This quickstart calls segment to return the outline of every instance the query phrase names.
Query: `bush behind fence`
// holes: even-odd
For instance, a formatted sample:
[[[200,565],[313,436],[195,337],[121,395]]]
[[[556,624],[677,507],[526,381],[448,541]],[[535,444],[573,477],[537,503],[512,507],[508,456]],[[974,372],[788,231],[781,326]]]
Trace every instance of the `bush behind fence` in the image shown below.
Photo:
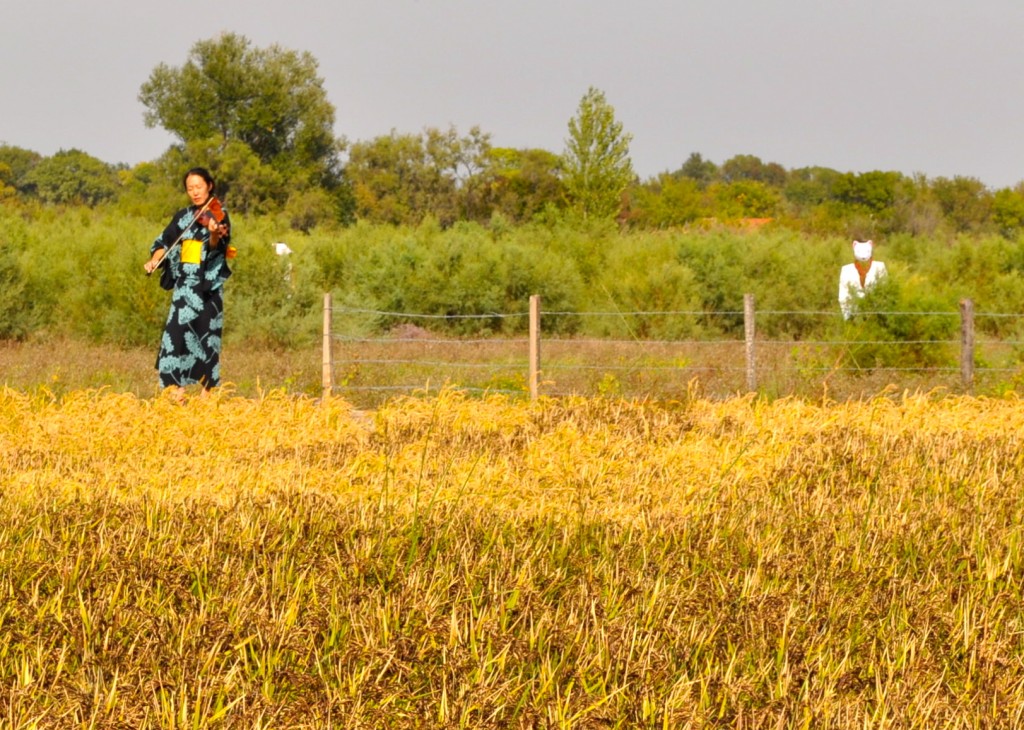
[[[740,393],[846,398],[874,395],[885,389],[993,393],[1016,390],[1023,376],[1021,340],[984,335],[979,323],[997,321],[1000,329],[1014,331],[1021,314],[976,312],[971,299],[962,300],[959,311],[886,311],[863,308],[848,321],[835,311],[757,310],[754,295],[744,296],[744,310],[711,312],[694,310],[570,312],[542,310],[542,297],[531,297],[529,306],[519,313],[433,315],[335,306],[330,294],[324,296],[323,386],[325,393],[339,393],[360,401],[379,401],[398,393],[429,392],[445,387],[528,396],[581,394],[667,399],[684,398],[698,390],[705,395],[723,397]],[[819,321],[811,330],[829,333],[828,339],[768,336],[796,320]],[[708,331],[735,331],[736,327],[699,327],[716,319],[740,322],[742,336],[708,335]],[[451,336],[450,331],[471,331],[474,323],[487,323],[480,331],[512,332],[520,335]],[[627,337],[571,334],[580,333],[628,333]],[[680,333],[675,337],[651,337],[651,331]]]

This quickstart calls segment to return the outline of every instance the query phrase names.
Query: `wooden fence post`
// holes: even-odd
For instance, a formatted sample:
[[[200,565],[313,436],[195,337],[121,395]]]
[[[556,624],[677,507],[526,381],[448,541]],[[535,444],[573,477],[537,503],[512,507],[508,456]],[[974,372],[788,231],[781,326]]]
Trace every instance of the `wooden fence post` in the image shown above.
[[[529,304],[529,388],[531,400],[536,400],[539,395],[540,353],[540,295],[530,295]]]
[[[747,292],[744,296],[744,320],[746,363],[746,379],[748,392],[754,392],[757,388],[755,346],[755,300],[753,294]]]
[[[974,351],[975,347],[974,324],[974,308],[972,299],[967,298],[960,300],[961,328],[961,359],[960,363],[962,386],[965,392],[969,393],[973,391],[974,371]]]
[[[324,293],[323,308],[322,382],[323,394],[323,399],[331,397],[333,386],[333,364],[331,331],[332,327],[332,296],[330,292]]]

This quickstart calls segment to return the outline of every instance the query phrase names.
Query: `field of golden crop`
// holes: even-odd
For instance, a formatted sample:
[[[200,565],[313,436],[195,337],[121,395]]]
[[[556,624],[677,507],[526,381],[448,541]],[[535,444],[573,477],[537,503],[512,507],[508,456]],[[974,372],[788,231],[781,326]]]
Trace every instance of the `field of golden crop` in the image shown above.
[[[226,392],[184,403],[94,389],[52,393],[0,389],[0,726],[7,728],[661,728],[972,728],[1024,726],[1024,500],[1024,407],[1019,400],[885,395],[863,402],[816,404],[798,400],[692,399],[660,404],[598,399],[519,401],[444,393],[436,398],[398,400],[365,414],[338,400],[323,403],[279,392],[244,399]]]

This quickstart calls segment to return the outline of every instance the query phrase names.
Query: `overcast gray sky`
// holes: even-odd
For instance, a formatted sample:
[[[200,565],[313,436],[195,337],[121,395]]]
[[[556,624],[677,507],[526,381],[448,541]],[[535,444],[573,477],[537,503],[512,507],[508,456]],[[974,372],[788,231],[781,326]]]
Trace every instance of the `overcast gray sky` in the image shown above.
[[[1024,2],[1020,0],[601,0],[307,0],[131,1],[0,0],[0,141],[50,155],[61,149],[79,148],[107,162],[136,163],[158,157],[173,140],[163,129],[146,129],[137,91],[159,62],[181,66],[194,42],[228,31],[241,33],[259,47],[273,44],[314,54],[336,115],[336,134],[355,140],[453,125],[462,133],[479,124],[497,146],[563,151],[568,123],[589,85],[602,89],[632,139],[633,166],[643,178],[678,168],[693,151],[719,164],[736,154],[752,154],[788,168],[819,165],[843,171],[895,170],[908,174],[975,177],[994,189],[1024,181],[1024,95],[1019,83],[1024,71]]]

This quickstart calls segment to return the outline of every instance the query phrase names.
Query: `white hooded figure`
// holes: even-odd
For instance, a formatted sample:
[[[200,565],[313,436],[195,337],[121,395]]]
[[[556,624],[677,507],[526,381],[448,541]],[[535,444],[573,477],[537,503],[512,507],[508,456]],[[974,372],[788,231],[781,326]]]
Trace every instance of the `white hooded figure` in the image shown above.
[[[855,262],[842,266],[839,282],[838,299],[844,318],[849,320],[855,309],[855,300],[863,297],[866,291],[887,275],[885,263],[873,260],[873,251],[874,245],[872,240],[862,241],[854,240],[852,245]]]

